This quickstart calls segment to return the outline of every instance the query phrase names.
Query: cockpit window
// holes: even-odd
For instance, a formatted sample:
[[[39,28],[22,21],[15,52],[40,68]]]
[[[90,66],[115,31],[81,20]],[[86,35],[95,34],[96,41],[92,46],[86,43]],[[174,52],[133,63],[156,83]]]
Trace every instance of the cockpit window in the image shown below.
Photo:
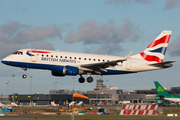
[[[11,54],[23,55],[23,52],[19,51],[16,51]]]
[[[19,52],[17,51],[16,51],[11,54],[17,54]]]

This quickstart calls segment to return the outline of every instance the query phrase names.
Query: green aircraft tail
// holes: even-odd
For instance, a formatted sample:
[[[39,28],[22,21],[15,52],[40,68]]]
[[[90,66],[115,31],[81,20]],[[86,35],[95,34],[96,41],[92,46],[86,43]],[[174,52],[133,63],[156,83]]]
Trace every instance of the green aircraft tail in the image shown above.
[[[154,82],[158,95],[162,95],[166,96],[170,95],[159,83],[158,81],[154,81]]]

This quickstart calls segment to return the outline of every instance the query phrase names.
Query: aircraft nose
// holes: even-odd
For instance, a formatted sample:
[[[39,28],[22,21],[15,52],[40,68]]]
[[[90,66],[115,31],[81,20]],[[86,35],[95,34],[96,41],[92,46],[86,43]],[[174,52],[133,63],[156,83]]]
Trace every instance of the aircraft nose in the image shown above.
[[[4,64],[7,64],[8,62],[9,61],[5,58],[0,61]]]
[[[2,58],[1,62],[3,63],[4,61]]]
[[[3,59],[0,61],[4,64],[6,64],[6,61]]]

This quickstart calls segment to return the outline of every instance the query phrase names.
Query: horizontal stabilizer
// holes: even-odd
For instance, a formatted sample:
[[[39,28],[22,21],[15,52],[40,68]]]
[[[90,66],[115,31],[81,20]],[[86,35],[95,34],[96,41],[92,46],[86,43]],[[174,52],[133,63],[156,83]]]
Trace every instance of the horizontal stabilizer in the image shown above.
[[[170,63],[176,62],[178,62],[174,60],[172,61],[167,61],[158,63],[148,64],[151,66],[158,67],[162,67],[166,68],[174,66]]]

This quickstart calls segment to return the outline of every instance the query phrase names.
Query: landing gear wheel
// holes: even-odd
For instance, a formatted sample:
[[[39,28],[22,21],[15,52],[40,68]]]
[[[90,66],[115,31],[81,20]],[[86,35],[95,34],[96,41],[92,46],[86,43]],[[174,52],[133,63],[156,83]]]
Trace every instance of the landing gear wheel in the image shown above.
[[[25,79],[26,77],[27,79],[27,75],[25,74],[21,77]]]
[[[79,80],[80,83],[84,83],[85,81],[86,80],[82,77],[80,77]]]
[[[88,84],[89,83],[93,82],[93,78],[92,77],[88,77],[87,80]]]

